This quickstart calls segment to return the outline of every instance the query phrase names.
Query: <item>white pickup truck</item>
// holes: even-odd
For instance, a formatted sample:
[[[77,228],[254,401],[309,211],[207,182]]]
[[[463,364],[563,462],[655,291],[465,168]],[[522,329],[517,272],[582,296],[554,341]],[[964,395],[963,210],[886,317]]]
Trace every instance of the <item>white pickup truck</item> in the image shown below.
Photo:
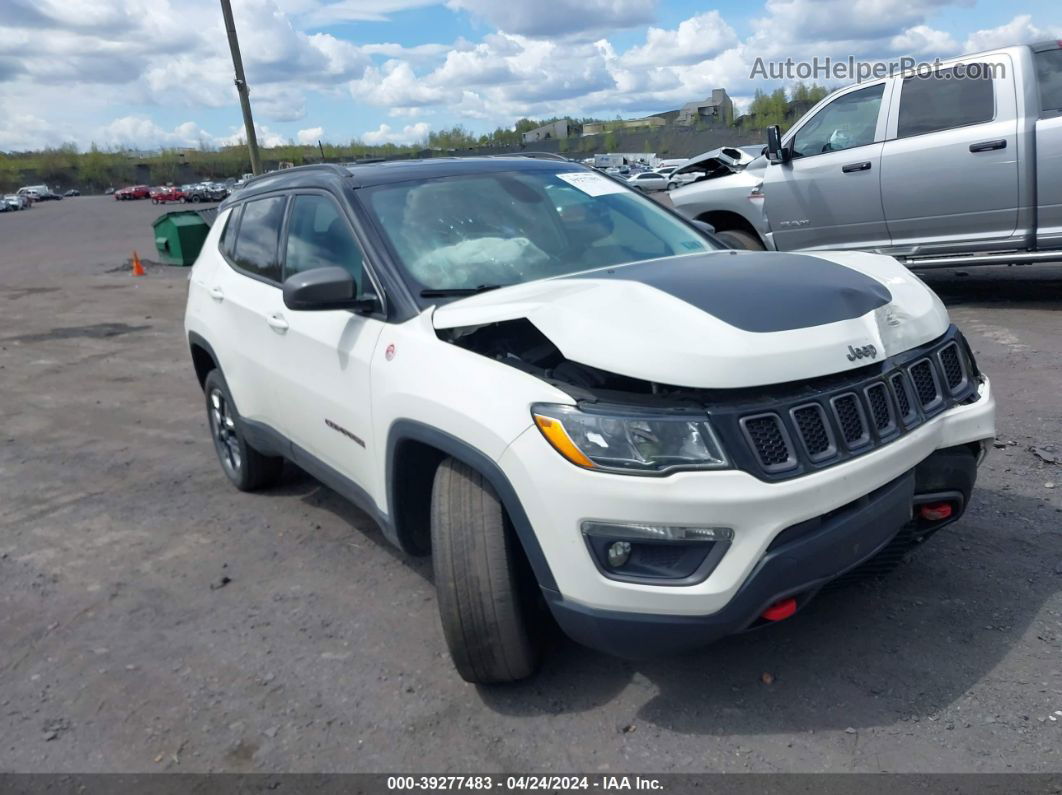
[[[721,238],[734,247],[791,251],[855,249],[891,255],[913,268],[1002,263],[1023,263],[1062,259],[1062,44],[1053,42],[1004,48],[953,59],[927,75],[904,74],[845,87],[823,99],[782,136],[772,127],[764,154],[732,173],[682,186],[670,194],[674,206],[685,216],[712,224]]]

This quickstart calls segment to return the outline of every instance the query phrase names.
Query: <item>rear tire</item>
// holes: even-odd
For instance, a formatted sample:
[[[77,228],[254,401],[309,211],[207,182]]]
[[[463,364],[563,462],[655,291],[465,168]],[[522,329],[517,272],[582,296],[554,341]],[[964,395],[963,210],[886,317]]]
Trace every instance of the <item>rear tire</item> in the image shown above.
[[[505,511],[493,489],[479,472],[452,458],[441,462],[434,477],[431,510],[431,532],[434,575],[442,627],[455,667],[462,678],[471,683],[490,684],[517,681],[533,674],[541,655],[541,621],[535,617],[535,585]]]
[[[716,237],[721,240],[733,249],[744,250],[757,250],[762,251],[766,248],[757,236],[741,230],[725,230],[716,232]]]
[[[214,369],[207,376],[204,382],[208,420],[216,452],[224,472],[236,488],[242,491],[254,491],[271,485],[279,479],[283,468],[283,458],[263,455],[248,444],[244,436],[241,420],[224,378],[218,369]]]

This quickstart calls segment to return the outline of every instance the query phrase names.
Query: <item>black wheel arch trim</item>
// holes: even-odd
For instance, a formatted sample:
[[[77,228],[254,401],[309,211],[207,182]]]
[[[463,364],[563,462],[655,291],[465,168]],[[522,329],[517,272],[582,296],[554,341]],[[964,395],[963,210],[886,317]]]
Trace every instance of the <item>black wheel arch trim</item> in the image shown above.
[[[214,364],[217,369],[222,370],[219,358],[213,348],[207,340],[199,334],[193,331],[188,331],[188,338],[189,348],[193,361],[197,368],[197,376],[202,388],[207,372],[200,373],[198,369],[198,365],[195,358],[195,348],[201,348],[209,355]]]
[[[394,421],[388,433],[386,460],[386,491],[389,507],[395,506],[397,482],[395,468],[395,455],[398,445],[405,441],[414,441],[433,447],[473,468],[487,480],[500,499],[515,530],[540,587],[546,590],[559,593],[556,582],[530,521],[512,484],[496,462],[481,451],[452,435],[439,429],[414,420],[402,419]]]

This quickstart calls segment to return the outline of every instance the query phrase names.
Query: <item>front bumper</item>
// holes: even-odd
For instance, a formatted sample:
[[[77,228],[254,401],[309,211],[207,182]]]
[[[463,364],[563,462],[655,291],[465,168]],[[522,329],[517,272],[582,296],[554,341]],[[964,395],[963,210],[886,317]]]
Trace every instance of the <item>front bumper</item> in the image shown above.
[[[914,469],[840,511],[834,512],[807,529],[799,525],[792,527],[793,536],[780,536],[759,562],[730,602],[721,611],[705,616],[653,615],[594,609],[568,602],[552,591],[545,592],[555,618],[568,635],[584,645],[615,656],[636,659],[679,652],[703,646],[725,636],[770,623],[760,617],[768,606],[792,597],[800,610],[826,585],[851,572],[877,571],[868,560],[893,562],[925,532],[911,513],[917,495],[946,485],[963,508],[968,502],[976,475],[976,457],[967,447],[936,452]],[[953,517],[932,527],[931,533],[961,516],[961,508]]]
[[[888,445],[863,456],[809,475],[770,484],[741,471],[680,472],[664,478],[647,478],[586,471],[567,464],[532,427],[507,447],[499,462],[521,500],[557,585],[557,591],[545,594],[560,622],[570,633],[599,648],[606,647],[587,627],[591,616],[620,621],[621,632],[636,626],[715,627],[690,633],[706,639],[738,630],[761,609],[759,587],[746,591],[755,571],[758,580],[773,540],[787,527],[839,510],[873,494],[873,515],[861,511],[831,539],[859,535],[855,559],[830,557],[832,569],[820,571],[802,562],[804,571],[819,572],[796,585],[813,590],[821,579],[830,579],[869,556],[899,531],[908,518],[893,511],[898,485],[936,451],[993,438],[995,405],[988,379],[983,380],[977,401],[950,409]],[[591,559],[579,529],[584,519],[733,527],[734,539],[725,556],[705,581],[680,587],[621,582],[603,576]],[[763,583],[772,598],[777,595],[772,573]],[[775,573],[787,557],[770,566]],[[906,494],[906,510],[910,511],[910,493]],[[729,607],[741,595],[740,607]]]

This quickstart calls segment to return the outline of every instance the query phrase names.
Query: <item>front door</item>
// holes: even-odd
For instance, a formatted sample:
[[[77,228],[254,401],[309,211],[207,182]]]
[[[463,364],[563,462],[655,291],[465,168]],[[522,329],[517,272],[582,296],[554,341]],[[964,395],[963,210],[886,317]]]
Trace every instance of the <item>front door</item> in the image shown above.
[[[768,165],[764,179],[765,213],[778,250],[850,248],[871,248],[888,245],[889,239],[880,197],[881,160],[884,132],[883,96],[887,83],[881,82],[874,85],[854,89],[838,96],[801,124],[787,141],[793,155],[789,163]]]
[[[373,446],[384,441],[375,439],[372,432],[370,381],[370,361],[385,324],[381,320],[344,310],[302,311],[284,309],[286,327],[281,344],[276,347],[286,377],[279,380],[278,400],[284,403],[292,424],[289,436],[294,443],[369,492],[376,493],[371,482]],[[302,271],[329,266],[341,266],[351,273],[360,292],[369,281],[360,246],[346,217],[332,196],[322,193],[304,193],[292,198],[286,237],[282,244],[285,278]]]

